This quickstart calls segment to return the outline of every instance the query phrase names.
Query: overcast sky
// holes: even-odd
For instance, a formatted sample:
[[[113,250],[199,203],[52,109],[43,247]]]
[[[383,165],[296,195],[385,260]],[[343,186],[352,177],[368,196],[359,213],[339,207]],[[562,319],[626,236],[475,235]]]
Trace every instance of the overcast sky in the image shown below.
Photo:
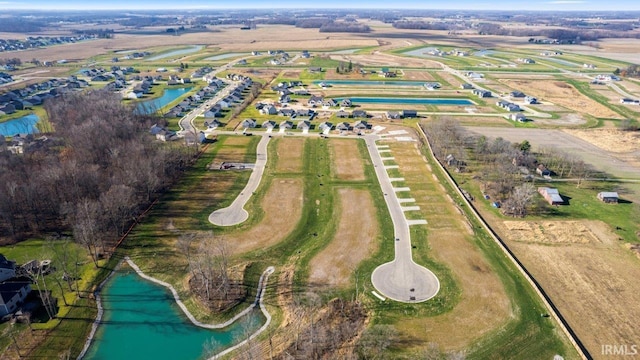
[[[487,1],[459,0],[451,1],[437,0],[399,0],[395,1],[381,0],[353,0],[349,1],[339,0],[274,0],[270,1],[252,0],[187,0],[183,1],[171,0],[122,0],[100,1],[72,0],[22,0],[4,1],[0,0],[0,10],[17,9],[67,10],[100,9],[185,9],[183,10],[202,8],[212,9],[299,8],[379,8],[422,9],[439,9],[534,10],[559,11],[572,10],[582,11],[587,10],[602,10],[619,11],[640,10],[640,0],[613,0],[607,1],[585,0],[497,0]]]

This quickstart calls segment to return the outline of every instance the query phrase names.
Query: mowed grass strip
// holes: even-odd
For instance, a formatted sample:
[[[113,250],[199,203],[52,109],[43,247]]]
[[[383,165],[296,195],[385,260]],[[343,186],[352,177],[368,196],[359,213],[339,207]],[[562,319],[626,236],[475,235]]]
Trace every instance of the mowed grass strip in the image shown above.
[[[377,239],[380,232],[376,217],[376,211],[372,196],[368,190],[363,189],[339,188],[337,192],[338,211],[335,212],[338,223],[337,231],[326,247],[313,257],[309,264],[310,270],[309,283],[315,287],[344,287],[348,285],[355,270],[362,260],[372,256],[377,249]]]

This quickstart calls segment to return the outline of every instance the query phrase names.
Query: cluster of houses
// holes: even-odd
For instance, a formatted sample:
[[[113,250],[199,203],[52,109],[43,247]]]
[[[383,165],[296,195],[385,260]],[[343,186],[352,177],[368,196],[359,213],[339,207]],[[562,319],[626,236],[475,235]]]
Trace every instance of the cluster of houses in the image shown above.
[[[560,51],[544,51],[539,53],[541,54],[539,55],[547,57],[563,55],[564,54]]]
[[[601,82],[608,82],[615,81],[619,81],[622,79],[618,76],[613,74],[600,74],[595,76],[594,81]]]
[[[0,85],[9,83],[13,81],[13,77],[11,75],[4,72],[0,72]]]
[[[278,108],[273,104],[258,103],[254,106],[261,114],[266,115],[272,115],[283,116],[300,119],[312,120],[317,114],[314,110],[310,109],[298,109],[296,110],[289,108],[284,107]]]
[[[286,63],[290,60],[290,55],[286,52],[282,50],[268,50],[268,55],[274,56],[270,61],[271,66],[272,65],[282,65]]]
[[[77,79],[74,75],[66,79],[60,78],[47,80],[40,83],[32,84],[20,89],[16,89],[0,95],[0,115],[11,114],[19,110],[23,110],[32,106],[40,105],[47,100],[61,95],[65,93],[89,86],[86,81]]]
[[[150,76],[146,76],[141,79],[139,83],[135,85],[133,89],[124,96],[127,98],[132,99],[136,99],[140,98],[145,94],[151,93],[151,89],[155,84],[155,79]],[[123,88],[126,83],[122,84],[117,80],[105,86],[109,91],[117,91]]]
[[[432,48],[427,50],[429,51],[424,52],[429,55],[442,57],[443,56],[468,56],[471,54],[467,51],[466,51],[455,49],[448,51],[443,51],[437,48]]]
[[[55,146],[59,145],[59,139],[55,139],[45,136],[36,137],[32,134],[17,134],[11,137],[8,142],[5,136],[0,134],[0,152],[6,151],[18,155],[23,154],[28,151],[35,151],[43,147],[50,146]]]
[[[343,133],[350,131],[353,131],[359,133],[368,129],[371,129],[371,125],[365,120],[359,120],[351,124],[347,122],[341,122],[335,125],[335,126],[330,122],[325,121],[320,123],[317,128],[321,134],[328,134],[333,129]],[[285,120],[279,123],[273,120],[266,120],[261,124],[261,128],[271,131],[277,128],[282,132],[295,128],[304,132],[308,132],[311,128],[311,123],[307,120],[301,121],[296,124],[289,120]],[[255,119],[246,119],[241,123],[241,127],[245,129],[255,128],[259,125]]]
[[[18,277],[16,270],[18,269],[15,262],[9,260],[2,254],[0,254],[0,318],[1,318],[18,311],[31,291],[31,282],[26,279]]]
[[[526,104],[538,104],[538,101],[535,97],[527,95],[524,93],[520,91],[513,91],[508,95],[512,98],[523,98],[523,102]]]
[[[517,61],[524,64],[535,64],[535,60],[534,60],[530,58],[517,58],[516,61]]]
[[[244,91],[251,87],[253,83],[252,78],[237,74],[228,74],[226,78],[236,83],[230,86],[232,86],[227,96],[221,99],[204,111],[203,116],[206,118],[215,118],[224,116],[223,111],[243,101],[245,96]],[[179,113],[172,116],[181,116],[185,111],[189,111],[194,108],[197,103],[212,97],[224,87],[228,85],[223,81],[210,75],[205,75],[208,85],[197,94],[193,96],[195,99],[196,104],[192,104],[192,106],[184,109]],[[220,126],[219,124],[214,127]]]
[[[59,44],[72,43],[87,40],[95,39],[99,36],[95,34],[77,34],[79,35],[71,36],[45,37],[41,36],[33,37],[28,37],[24,40],[10,39],[0,39],[0,52],[21,50],[37,48]]]
[[[221,80],[218,82],[212,82],[208,85],[204,87],[196,93],[187,97],[170,109],[168,111],[164,116],[167,117],[181,117],[193,110],[205,101],[212,98],[216,94],[224,87],[227,85]],[[223,102],[224,107],[218,103],[205,110],[204,116],[210,118],[221,117],[223,116],[221,112],[223,108],[228,108],[229,106],[227,102]]]
[[[277,92],[279,96],[278,101],[281,104],[288,104],[291,100],[291,95],[307,96],[311,94],[303,87],[303,83],[300,81],[285,81],[279,83],[271,88],[273,91]],[[299,87],[299,89],[292,89],[296,87]]]

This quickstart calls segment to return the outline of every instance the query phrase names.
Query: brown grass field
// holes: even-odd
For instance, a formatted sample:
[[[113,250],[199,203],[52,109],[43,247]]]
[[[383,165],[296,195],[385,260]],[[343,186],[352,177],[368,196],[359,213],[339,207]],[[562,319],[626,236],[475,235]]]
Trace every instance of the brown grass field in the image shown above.
[[[452,311],[436,317],[404,319],[395,324],[404,339],[426,339],[447,350],[460,350],[489,332],[499,329],[511,316],[511,305],[500,280],[490,267],[482,254],[474,245],[465,219],[455,207],[440,185],[433,177],[433,173],[414,143],[388,141],[390,147],[407,186],[411,188],[411,194],[421,208],[420,212],[427,221],[427,239],[411,239],[418,249],[429,247],[431,256],[437,261],[446,265],[451,271],[462,291],[461,300]]]
[[[403,79],[405,80],[420,81],[435,81],[433,75],[426,71],[412,70],[403,70],[404,75]]]
[[[552,81],[538,80],[534,81],[528,80],[504,80],[504,82],[514,89],[521,89],[538,98],[543,102],[549,101],[580,113],[585,113],[596,117],[621,119],[621,116],[608,108],[585,96],[580,93],[572,86],[560,81]]]
[[[640,336],[640,329],[637,325],[637,320],[640,316],[640,304],[637,300],[637,296],[640,292],[640,284],[637,280],[640,276],[639,260],[627,249],[618,243],[615,235],[607,224],[597,221],[546,221],[542,222],[530,221],[515,222],[507,221],[502,225],[498,222],[496,228],[526,267],[541,284],[594,357],[598,358],[603,344],[636,344]],[[510,231],[513,227],[518,230]]]
[[[230,251],[235,254],[245,253],[251,251],[262,248],[266,248],[276,244],[285,237],[293,230],[300,219],[303,202],[303,185],[301,179],[288,179],[274,178],[272,182],[261,202],[260,206],[264,213],[264,217],[259,223],[247,230],[242,232],[224,235],[224,239],[228,245]]]
[[[274,155],[276,156],[276,172],[298,173],[302,171],[303,148],[304,148],[305,139],[297,137],[282,137],[277,140],[276,150]]]
[[[341,180],[350,180],[357,181],[364,180],[365,178],[363,161],[359,155],[358,145],[356,141],[343,139],[330,139],[329,143],[329,147],[332,160],[333,169],[332,169],[336,177]]]
[[[640,152],[640,136],[637,132],[621,131],[617,129],[591,129],[585,130],[571,129],[565,129],[564,131],[572,135],[588,142],[608,152],[619,153]]]
[[[311,286],[328,287],[340,287],[348,285],[351,277],[360,262],[373,254],[377,249],[377,238],[379,234],[379,227],[376,221],[376,210],[371,195],[368,190],[344,188],[337,190],[339,203],[336,209],[335,216],[339,221],[335,236],[328,245],[311,260],[309,281]],[[358,221],[354,221],[357,217]]]

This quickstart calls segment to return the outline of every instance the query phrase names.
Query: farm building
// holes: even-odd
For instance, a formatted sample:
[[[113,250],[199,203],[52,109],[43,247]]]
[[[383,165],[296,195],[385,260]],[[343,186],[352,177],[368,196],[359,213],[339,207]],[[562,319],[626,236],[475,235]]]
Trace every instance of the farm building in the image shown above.
[[[550,205],[560,205],[564,204],[564,200],[559,194],[558,190],[554,188],[542,187],[538,187],[538,191],[545,199]]]
[[[619,199],[618,194],[617,192],[601,192],[597,194],[597,198],[602,201],[606,203],[617,203]]]

